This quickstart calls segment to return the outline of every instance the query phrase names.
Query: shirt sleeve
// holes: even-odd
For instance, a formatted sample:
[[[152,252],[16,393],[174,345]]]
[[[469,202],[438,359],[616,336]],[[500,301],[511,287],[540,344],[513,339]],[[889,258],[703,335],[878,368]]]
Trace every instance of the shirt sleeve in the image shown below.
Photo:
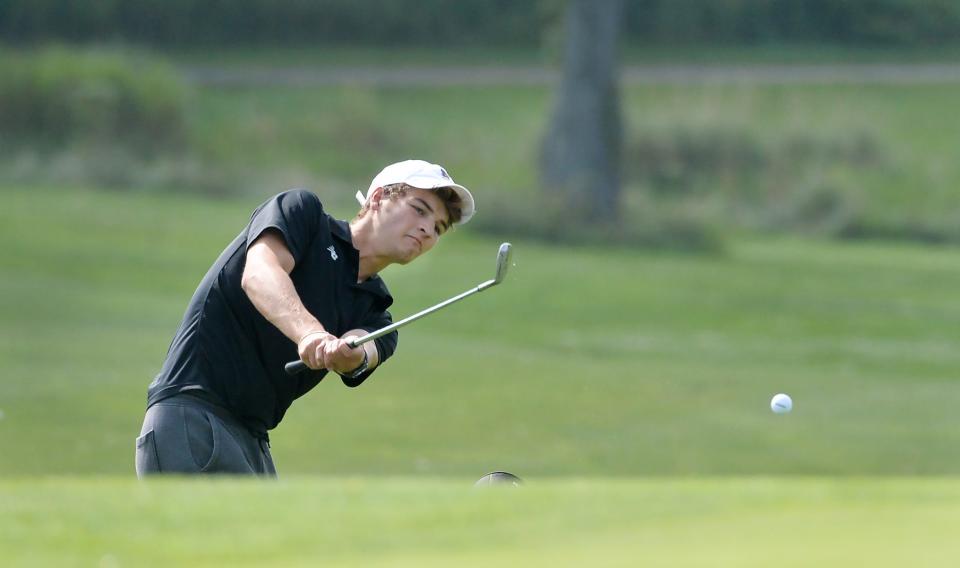
[[[252,215],[247,232],[247,248],[266,230],[274,229],[280,232],[296,263],[299,263],[315,236],[325,228],[329,230],[329,220],[318,197],[314,193],[301,189],[295,189],[278,194],[257,208]]]

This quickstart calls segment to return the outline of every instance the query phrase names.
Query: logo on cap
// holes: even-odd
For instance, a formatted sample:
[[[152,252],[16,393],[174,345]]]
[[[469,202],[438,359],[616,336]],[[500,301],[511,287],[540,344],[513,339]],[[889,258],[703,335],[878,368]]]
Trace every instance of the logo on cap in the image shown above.
[[[447,179],[451,179],[449,175],[445,169],[441,167],[440,170],[440,172],[443,178]]]

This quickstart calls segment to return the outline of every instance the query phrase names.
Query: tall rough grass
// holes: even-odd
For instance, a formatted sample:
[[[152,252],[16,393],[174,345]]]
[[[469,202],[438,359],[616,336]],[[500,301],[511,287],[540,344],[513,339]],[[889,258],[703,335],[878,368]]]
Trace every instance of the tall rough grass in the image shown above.
[[[653,201],[666,210],[699,210],[706,216],[747,229],[807,232],[835,236],[849,233],[860,222],[863,191],[833,173],[864,168],[882,169],[888,167],[887,152],[877,137],[865,131],[816,135],[800,131],[782,131],[770,140],[745,127],[702,125],[693,128],[686,126],[643,130],[632,137],[626,151],[627,177],[647,195],[646,208]]]
[[[50,46],[41,49],[0,51],[0,179],[14,183],[76,184],[125,189],[151,187],[177,188],[216,194],[228,193],[234,178],[215,167],[209,167],[193,154],[187,115],[191,97],[190,90],[178,72],[159,57],[136,51],[96,48]]]
[[[184,112],[188,90],[180,77],[172,68],[159,60],[142,55],[103,50],[79,50],[60,47],[49,47],[40,50],[0,52],[0,129],[4,146],[29,144],[50,151],[86,145],[117,146],[142,154],[175,149],[186,142]]]

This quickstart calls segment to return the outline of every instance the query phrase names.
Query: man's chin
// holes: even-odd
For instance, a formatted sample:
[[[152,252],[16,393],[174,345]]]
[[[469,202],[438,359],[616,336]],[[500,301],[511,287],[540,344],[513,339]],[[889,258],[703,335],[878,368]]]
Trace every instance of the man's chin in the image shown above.
[[[397,264],[405,265],[411,262],[420,256],[420,250],[409,250],[406,255],[402,257],[397,260]]]

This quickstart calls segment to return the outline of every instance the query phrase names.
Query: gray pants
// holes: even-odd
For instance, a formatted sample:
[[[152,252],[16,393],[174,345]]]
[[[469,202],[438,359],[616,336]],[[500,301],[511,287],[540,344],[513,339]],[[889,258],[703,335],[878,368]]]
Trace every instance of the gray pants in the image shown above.
[[[212,473],[277,476],[267,441],[256,438],[237,421],[208,403],[193,396],[181,394],[156,403],[147,410],[140,436],[136,440],[136,470],[138,477],[161,473],[185,474]]]

